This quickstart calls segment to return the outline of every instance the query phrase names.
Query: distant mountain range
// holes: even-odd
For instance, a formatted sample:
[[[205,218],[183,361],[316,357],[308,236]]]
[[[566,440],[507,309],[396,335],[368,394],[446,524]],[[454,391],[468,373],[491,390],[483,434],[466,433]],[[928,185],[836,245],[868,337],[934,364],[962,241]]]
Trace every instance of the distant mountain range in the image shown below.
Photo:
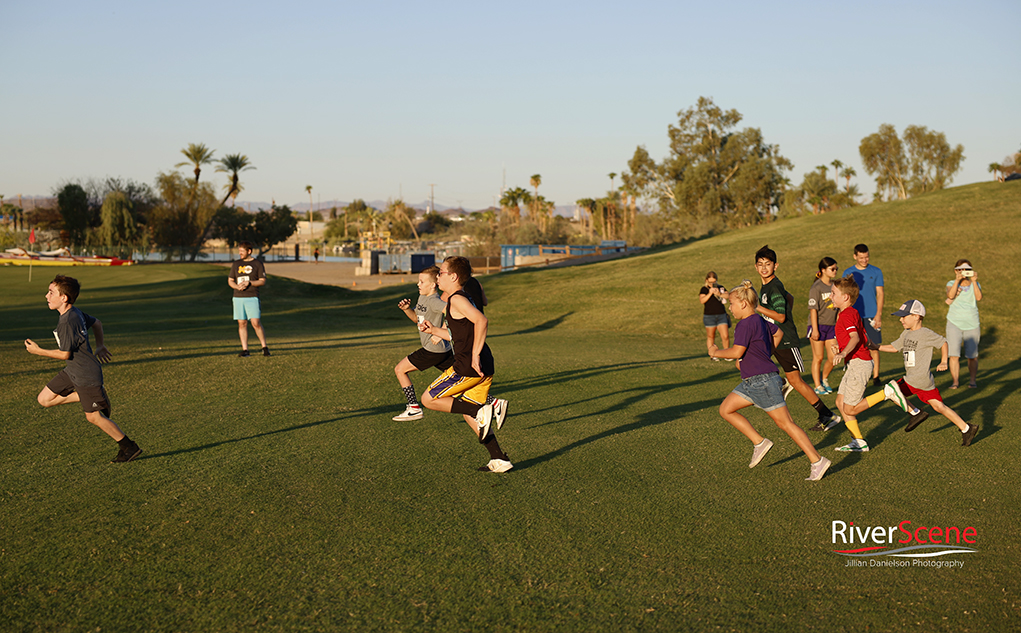
[[[468,214],[477,211],[482,211],[486,209],[465,209],[457,207],[452,207],[436,204],[435,208],[437,212],[443,215],[456,216],[462,213]],[[351,203],[346,201],[330,200],[315,203],[313,208],[320,212],[327,212],[333,207],[341,209]],[[272,204],[267,202],[245,201],[238,201],[237,206],[242,207],[252,212],[271,209]],[[559,205],[555,207],[555,214],[567,217],[574,217],[575,205]],[[310,203],[287,204],[291,210],[300,213],[308,213]],[[411,207],[423,213],[427,212],[430,206],[428,200],[418,203],[406,203]],[[381,210],[386,208],[388,202],[382,200],[364,201],[369,206]]]

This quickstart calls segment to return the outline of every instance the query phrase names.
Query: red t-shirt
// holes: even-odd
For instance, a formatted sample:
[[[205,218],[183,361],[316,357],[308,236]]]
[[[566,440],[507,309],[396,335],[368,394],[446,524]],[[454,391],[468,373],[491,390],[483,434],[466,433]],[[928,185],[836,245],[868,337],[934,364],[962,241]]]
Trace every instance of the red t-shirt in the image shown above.
[[[863,321],[857,310],[852,307],[841,310],[837,318],[835,329],[835,334],[839,350],[843,350],[849,342],[851,332],[857,332],[859,341],[857,346],[846,356],[845,362],[855,358],[871,361],[871,354],[867,347],[868,340]]]

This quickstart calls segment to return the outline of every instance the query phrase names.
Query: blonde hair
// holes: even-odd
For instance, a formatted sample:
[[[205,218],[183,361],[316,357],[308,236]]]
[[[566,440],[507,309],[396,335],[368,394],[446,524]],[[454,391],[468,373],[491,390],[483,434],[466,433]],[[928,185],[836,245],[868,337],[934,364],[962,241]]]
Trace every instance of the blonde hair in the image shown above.
[[[737,300],[747,303],[754,308],[759,305],[758,296],[752,285],[752,282],[748,280],[743,280],[740,285],[730,291],[730,299],[732,303]]]
[[[832,286],[834,289],[838,289],[844,294],[848,295],[852,305],[857,301],[859,294],[859,288],[852,275],[847,276],[833,281]]]

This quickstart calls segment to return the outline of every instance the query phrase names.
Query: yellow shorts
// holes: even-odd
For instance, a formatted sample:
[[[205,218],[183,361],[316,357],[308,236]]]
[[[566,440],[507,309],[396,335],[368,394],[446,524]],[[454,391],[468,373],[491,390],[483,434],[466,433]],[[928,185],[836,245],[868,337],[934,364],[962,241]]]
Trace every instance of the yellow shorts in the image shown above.
[[[464,400],[479,405],[484,405],[487,399],[492,381],[492,377],[488,376],[480,377],[470,377],[460,376],[454,373],[453,367],[445,370],[429,387],[427,391],[432,398],[437,399],[445,397],[459,397]]]

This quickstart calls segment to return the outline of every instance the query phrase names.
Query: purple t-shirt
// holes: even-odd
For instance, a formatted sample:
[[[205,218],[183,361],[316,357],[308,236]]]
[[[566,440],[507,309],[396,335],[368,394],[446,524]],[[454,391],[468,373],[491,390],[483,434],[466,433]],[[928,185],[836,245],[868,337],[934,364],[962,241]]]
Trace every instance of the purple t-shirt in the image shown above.
[[[758,313],[739,321],[735,329],[735,336],[734,345],[739,345],[746,348],[745,355],[741,358],[740,369],[740,376],[744,379],[763,374],[777,373],[777,368],[771,359],[773,348],[772,335],[778,330],[777,326],[764,320]]]

